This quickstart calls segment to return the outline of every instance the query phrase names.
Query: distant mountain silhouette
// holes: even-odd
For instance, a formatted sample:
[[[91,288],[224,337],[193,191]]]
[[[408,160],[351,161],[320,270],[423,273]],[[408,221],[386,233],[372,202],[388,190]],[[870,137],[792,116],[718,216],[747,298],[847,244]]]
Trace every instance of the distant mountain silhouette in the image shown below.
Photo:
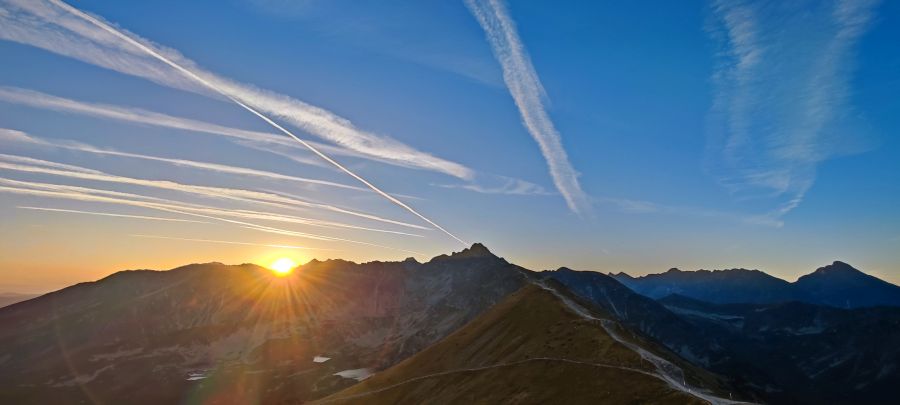
[[[0,293],[0,308],[31,299],[40,296],[40,294],[31,294],[9,293]]]
[[[881,305],[900,306],[900,287],[866,274],[845,263],[837,261],[830,265],[820,268],[792,283],[771,276],[761,271],[744,269],[683,271],[672,269],[664,273],[635,277],[620,273],[611,276],[638,293],[656,299],[675,294],[681,295],[712,303],[755,303],[759,304],[797,301],[846,308],[868,307]]]

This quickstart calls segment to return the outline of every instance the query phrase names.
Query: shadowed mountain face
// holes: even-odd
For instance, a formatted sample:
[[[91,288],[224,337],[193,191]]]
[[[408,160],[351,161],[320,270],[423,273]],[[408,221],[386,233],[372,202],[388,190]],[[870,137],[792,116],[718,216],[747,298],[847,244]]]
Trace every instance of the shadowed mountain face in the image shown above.
[[[122,271],[97,282],[81,284],[0,310],[0,403],[114,403],[118,402],[171,403],[188,399],[203,402],[222,398],[243,403],[297,401],[324,396],[356,381],[331,375],[344,370],[385,368],[446,336],[524,284],[523,270],[481,249],[472,249],[423,264],[414,261],[358,264],[337,260],[309,263],[285,278],[274,277],[270,271],[254,265],[228,266],[214,263],[187,266],[169,271]],[[314,355],[331,358],[323,363],[313,363]]]
[[[667,296],[658,302],[633,292],[610,277],[596,272],[579,272],[564,269],[544,273],[563,284],[576,294],[617,316],[623,324],[650,337],[682,357],[729,378],[742,395],[760,398],[763,402],[784,403],[883,403],[892,398],[891,388],[900,383],[900,308],[865,308],[849,310],[797,302],[781,304],[713,304],[678,295]]]
[[[837,261],[830,265],[820,268],[792,283],[773,277],[761,271],[744,269],[684,271],[673,269],[661,274],[652,274],[635,278],[623,273],[612,275],[616,279],[638,293],[656,299],[675,294],[717,304],[738,303],[755,303],[760,304],[796,301],[845,308],[869,307],[883,305],[900,306],[900,287],[866,274],[845,263]]]
[[[797,302],[764,305],[750,304],[716,305],[680,296],[670,296],[659,301],[694,326],[713,335],[735,361],[723,364],[714,369],[750,387],[757,385],[768,402],[783,403],[893,403],[900,380],[900,309],[890,307],[862,308],[849,310]]]

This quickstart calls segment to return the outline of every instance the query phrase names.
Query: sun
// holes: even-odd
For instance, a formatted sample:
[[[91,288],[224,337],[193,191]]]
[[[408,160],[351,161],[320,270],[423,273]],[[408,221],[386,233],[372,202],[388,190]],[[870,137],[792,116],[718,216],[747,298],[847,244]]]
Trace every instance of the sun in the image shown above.
[[[271,270],[275,273],[275,275],[283,277],[289,275],[298,265],[293,259],[285,257],[276,260],[269,266]]]

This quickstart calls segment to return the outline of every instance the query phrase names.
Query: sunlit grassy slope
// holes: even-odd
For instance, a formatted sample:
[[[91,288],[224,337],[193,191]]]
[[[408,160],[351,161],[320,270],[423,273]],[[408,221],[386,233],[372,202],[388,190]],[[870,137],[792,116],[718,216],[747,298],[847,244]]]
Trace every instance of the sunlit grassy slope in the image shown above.
[[[648,374],[655,370],[635,353],[612,339],[599,324],[581,318],[570,311],[552,293],[529,284],[445,339],[404,361],[360,383],[328,397],[320,402],[353,403],[669,403],[701,403],[696,398],[671,388],[662,381]]]

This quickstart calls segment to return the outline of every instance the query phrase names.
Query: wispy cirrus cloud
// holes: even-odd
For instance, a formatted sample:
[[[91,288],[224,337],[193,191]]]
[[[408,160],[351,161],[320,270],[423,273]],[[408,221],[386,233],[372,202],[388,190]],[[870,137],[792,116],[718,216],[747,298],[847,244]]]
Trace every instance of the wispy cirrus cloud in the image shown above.
[[[545,92],[522,42],[519,37],[514,23],[508,14],[505,6],[500,0],[465,0],[467,5],[485,32],[494,54],[502,66],[504,81],[520,113],[523,122],[528,131],[537,142],[550,170],[551,176],[557,188],[572,211],[581,215],[589,215],[591,211],[589,198],[583,191],[578,180],[578,174],[572,166],[562,145],[561,137],[549,116],[544,105]]]
[[[216,89],[262,112],[283,120],[311,134],[358,153],[380,159],[397,162],[404,165],[438,172],[461,178],[470,178],[475,172],[460,164],[445,160],[415,149],[394,139],[357,128],[352,122],[331,112],[294,98],[233,81],[203,69],[173,49],[162,47],[132,33],[119,29],[104,29],[112,26],[98,17],[84,14],[59,0],[3,0],[0,16],[0,38],[33,46],[125,74],[140,77],[162,85],[221,99]],[[173,70],[173,63],[196,75],[202,82]]]
[[[783,226],[783,221],[778,217],[770,213],[759,215],[738,213],[698,207],[668,205],[649,201],[610,197],[592,197],[596,203],[613,207],[622,212],[633,214],[662,214],[687,217],[702,218],[711,218],[724,220],[742,224],[779,228]]]
[[[715,90],[713,107],[710,113],[708,163],[711,171],[725,187],[739,197],[762,197],[776,200],[778,205],[767,217],[776,220],[798,206],[815,180],[817,164],[838,155],[857,152],[865,148],[865,138],[853,121],[850,82],[855,65],[855,47],[872,22],[878,0],[838,0],[800,4],[766,1],[717,0],[712,4],[713,18],[707,31],[719,44],[718,62],[713,75]]]
[[[493,176],[495,181],[491,181],[490,184],[479,183],[474,181],[469,183],[455,184],[433,184],[434,186],[451,189],[460,189],[485,194],[520,195],[555,195],[539,185],[519,179],[502,176]]]

